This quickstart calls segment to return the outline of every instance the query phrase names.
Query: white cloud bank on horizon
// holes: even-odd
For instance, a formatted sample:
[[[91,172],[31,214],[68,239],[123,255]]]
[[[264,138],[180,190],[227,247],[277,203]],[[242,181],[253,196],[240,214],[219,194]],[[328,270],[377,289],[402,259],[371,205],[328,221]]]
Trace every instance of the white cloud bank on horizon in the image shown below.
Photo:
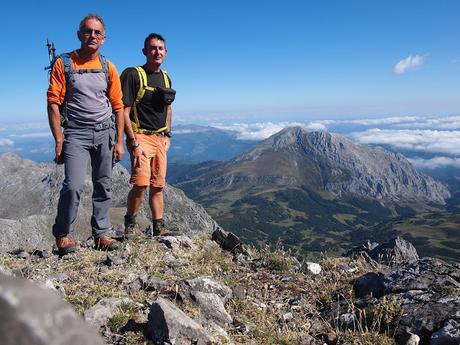
[[[453,115],[451,116],[424,117],[417,117],[415,121],[411,123],[395,124],[395,127],[404,128],[428,129],[451,130],[460,130],[460,115]]]
[[[408,158],[409,161],[417,168],[423,169],[432,170],[439,168],[451,167],[456,168],[460,168],[460,158],[456,158],[441,156],[435,157],[429,159],[417,158],[419,157],[413,158]]]
[[[29,139],[36,139],[52,137],[52,135],[51,131],[46,131],[48,132],[36,132],[21,134],[10,134],[9,136],[10,138]]]
[[[263,140],[278,132],[287,127],[297,126],[301,126],[307,129],[316,131],[323,130],[327,130],[326,126],[320,121],[315,121],[307,124],[298,122],[287,122],[275,123],[271,122],[263,123],[253,123],[249,124],[243,123],[235,123],[230,125],[214,124],[210,125],[213,127],[224,130],[229,130],[237,132],[237,139],[242,140],[252,140],[256,141]]]
[[[460,131],[420,130],[422,129],[408,130],[380,129],[374,128],[365,131],[349,133],[349,136],[354,140],[362,144],[388,145],[396,149],[400,149],[452,155],[460,155]]]
[[[411,55],[404,59],[398,62],[394,67],[394,73],[398,75],[401,75],[405,73],[410,70],[414,70],[423,65],[425,61],[425,60],[424,56],[418,55],[418,54],[413,56]]]
[[[14,141],[13,141],[9,139],[0,139],[0,147],[8,147],[6,146],[10,147],[14,145]]]

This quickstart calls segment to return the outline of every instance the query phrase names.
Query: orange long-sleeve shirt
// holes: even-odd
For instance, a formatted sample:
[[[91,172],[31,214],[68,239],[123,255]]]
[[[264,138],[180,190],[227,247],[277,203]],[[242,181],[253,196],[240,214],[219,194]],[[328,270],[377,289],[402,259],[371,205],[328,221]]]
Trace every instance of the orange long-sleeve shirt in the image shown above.
[[[64,102],[64,98],[66,93],[66,82],[62,59],[58,58],[55,62],[52,69],[49,86],[47,93],[47,98],[48,104],[56,104],[60,105]],[[122,94],[121,85],[118,73],[114,64],[107,60],[107,65],[109,73],[109,79],[110,81],[107,95],[111,103],[113,111],[115,112],[123,110]],[[71,57],[72,69],[78,70],[79,69],[101,69],[102,67],[101,63],[98,57],[90,60],[83,59],[74,52],[72,52]]]

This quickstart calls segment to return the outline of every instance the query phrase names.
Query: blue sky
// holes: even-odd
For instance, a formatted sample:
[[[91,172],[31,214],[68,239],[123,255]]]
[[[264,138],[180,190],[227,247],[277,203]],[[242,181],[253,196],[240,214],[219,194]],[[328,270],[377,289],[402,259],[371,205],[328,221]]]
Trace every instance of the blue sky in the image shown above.
[[[3,4],[2,60],[3,78],[0,88],[1,103],[0,122],[46,121],[45,91],[47,86],[47,77],[43,67],[48,63],[45,42],[47,37],[55,42],[59,52],[69,51],[78,47],[76,32],[80,19],[89,12],[96,12],[106,20],[108,38],[102,52],[115,63],[120,72],[126,67],[144,63],[141,50],[144,37],[150,32],[162,33],[167,40],[169,55],[164,67],[170,74],[178,94],[174,107],[174,119],[180,122],[203,123],[217,121],[286,121],[409,115],[422,116],[460,114],[460,28],[458,24],[460,1],[371,1],[324,1],[180,1],[168,2],[136,1],[130,6],[124,1],[68,1],[19,1]],[[401,60],[399,74],[395,73],[395,67]]]

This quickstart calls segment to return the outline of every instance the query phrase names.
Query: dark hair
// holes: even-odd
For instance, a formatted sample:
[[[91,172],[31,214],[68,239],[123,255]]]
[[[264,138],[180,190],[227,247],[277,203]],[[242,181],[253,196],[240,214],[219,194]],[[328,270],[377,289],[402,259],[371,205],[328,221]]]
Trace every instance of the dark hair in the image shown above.
[[[166,44],[164,37],[159,34],[155,33],[151,33],[145,38],[144,43],[144,48],[147,48],[147,45],[151,39],[155,39],[163,41]]]
[[[103,20],[99,15],[92,13],[91,13],[87,15],[80,21],[79,27],[79,31],[80,31],[84,28],[85,24],[86,21],[90,19],[94,19],[100,22],[105,30],[105,24]]]

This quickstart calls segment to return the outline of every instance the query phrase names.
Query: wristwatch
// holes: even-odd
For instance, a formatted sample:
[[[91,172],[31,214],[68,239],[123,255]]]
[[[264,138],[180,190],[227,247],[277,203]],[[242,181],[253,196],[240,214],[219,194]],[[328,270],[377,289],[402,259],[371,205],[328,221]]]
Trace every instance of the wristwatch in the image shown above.
[[[164,134],[166,137],[171,138],[172,134],[171,131],[165,131]]]

